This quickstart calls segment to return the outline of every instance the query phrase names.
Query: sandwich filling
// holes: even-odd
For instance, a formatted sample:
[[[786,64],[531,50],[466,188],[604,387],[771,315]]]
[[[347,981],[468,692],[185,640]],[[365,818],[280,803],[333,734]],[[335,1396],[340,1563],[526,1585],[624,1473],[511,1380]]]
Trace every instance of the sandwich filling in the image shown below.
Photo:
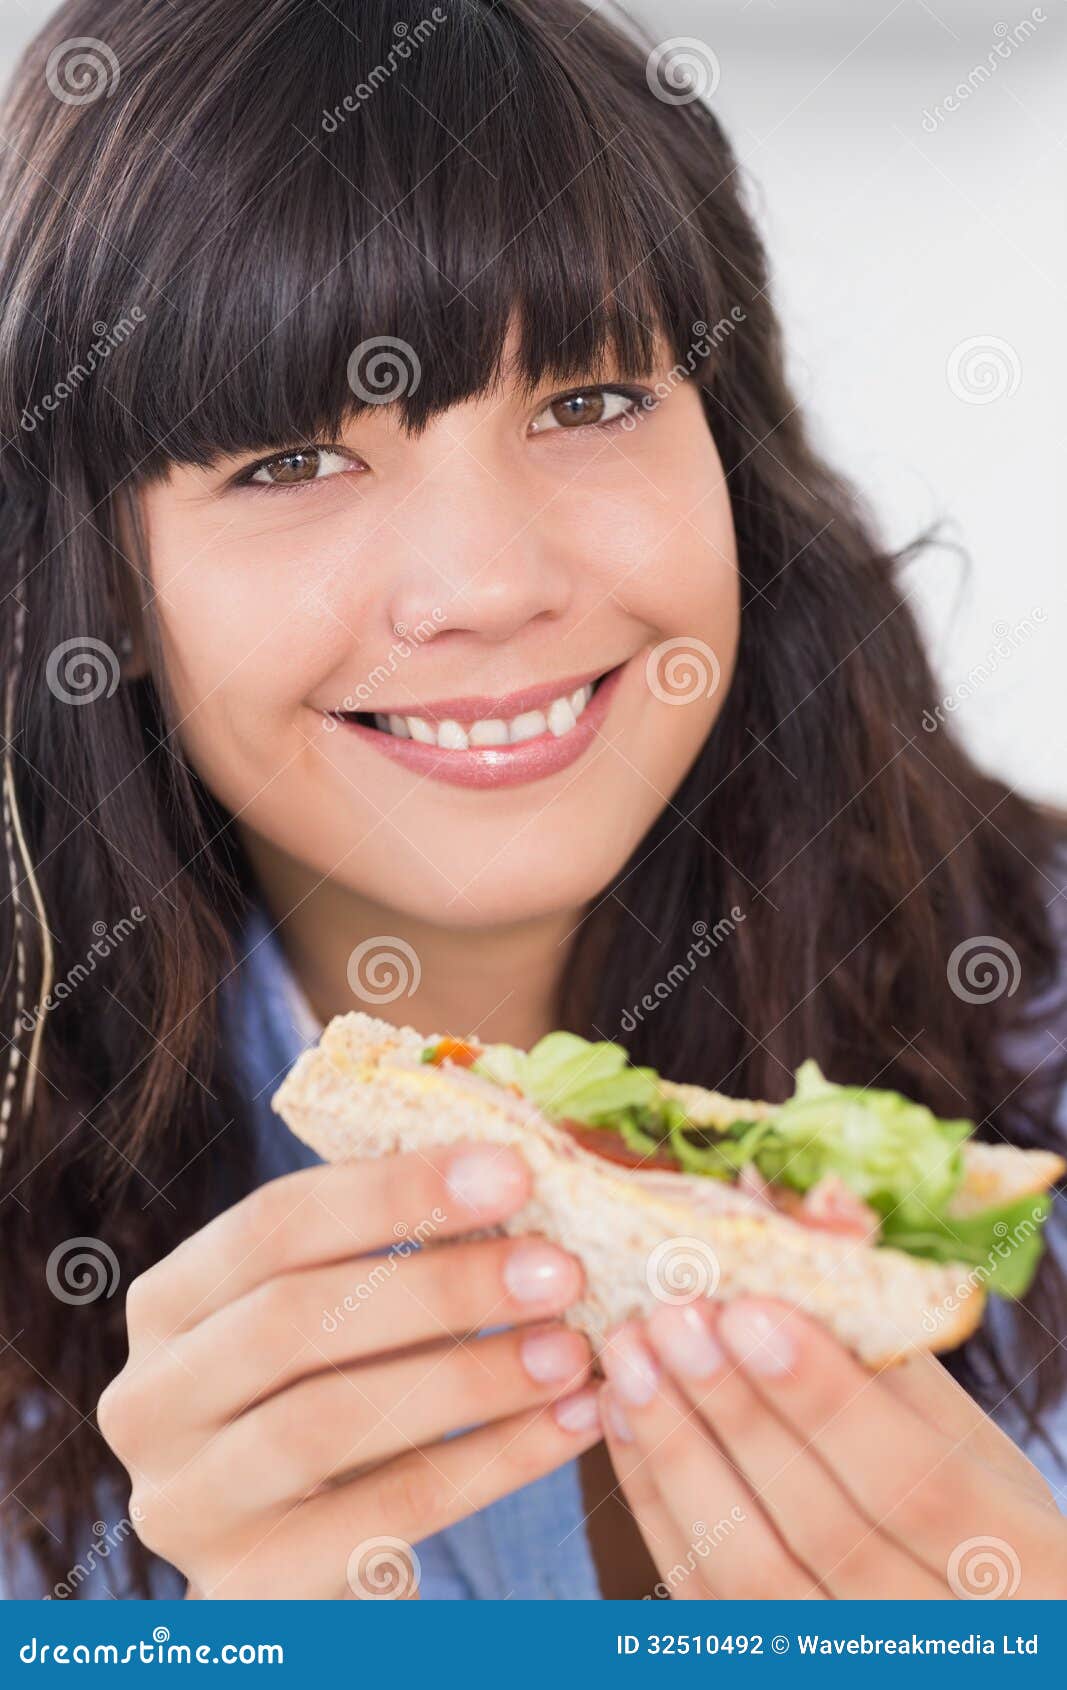
[[[635,1178],[665,1193],[685,1178],[687,1199],[721,1210],[774,1211],[799,1223],[944,1262],[973,1265],[988,1290],[1010,1297],[1022,1296],[1031,1281],[1042,1250],[1041,1227],[1051,1205],[1048,1194],[1033,1194],[976,1212],[954,1212],[964,1178],[964,1146],[975,1130],[969,1119],[943,1119],[894,1091],[837,1085],[825,1079],[814,1060],[797,1069],[793,1096],[776,1107],[718,1098],[713,1121],[689,1094],[712,1095],[665,1083],[653,1068],[632,1064],[623,1046],[559,1031],[546,1035],[528,1052],[506,1044],[486,1045],[445,1037],[423,1048],[421,1062],[464,1069],[522,1099],[588,1150],[628,1167]]]

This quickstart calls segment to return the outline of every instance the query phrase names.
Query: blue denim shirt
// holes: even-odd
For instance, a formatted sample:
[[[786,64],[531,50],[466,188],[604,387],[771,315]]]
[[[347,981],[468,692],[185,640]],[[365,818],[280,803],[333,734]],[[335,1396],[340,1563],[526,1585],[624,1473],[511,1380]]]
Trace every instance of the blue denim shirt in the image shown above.
[[[423,1599],[599,1599],[601,1593],[586,1531],[578,1464],[574,1461],[418,1544]],[[279,942],[262,914],[257,914],[247,928],[241,970],[226,986],[229,1033],[255,1119],[259,1184],[321,1160],[271,1111],[269,1099],[300,1052],[318,1039],[321,1029],[288,968]],[[1067,1400],[1063,1403],[1050,1428],[1051,1442],[1027,1443],[1007,1401],[996,1417],[1056,1489],[1060,1505],[1067,1510]],[[78,1585],[83,1598],[123,1595],[121,1547],[114,1550]],[[42,1596],[46,1594],[25,1564],[7,1569],[0,1596]],[[160,1597],[184,1595],[184,1580],[173,1567],[157,1562],[152,1593]],[[118,1522],[125,1513],[126,1497],[102,1498],[97,1521]],[[1011,1321],[1011,1307],[993,1299],[987,1319]],[[1065,1227],[1061,1224],[1050,1239],[1054,1248],[1063,1249]],[[90,1521],[84,1537],[87,1547],[95,1542]]]

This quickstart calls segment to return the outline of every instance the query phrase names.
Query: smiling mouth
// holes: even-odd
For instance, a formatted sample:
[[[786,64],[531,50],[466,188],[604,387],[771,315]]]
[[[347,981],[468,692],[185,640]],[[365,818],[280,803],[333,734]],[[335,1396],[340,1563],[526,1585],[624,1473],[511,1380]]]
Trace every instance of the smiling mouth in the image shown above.
[[[510,716],[432,718],[415,714],[380,713],[339,710],[331,713],[336,719],[352,723],[397,739],[406,739],[447,751],[464,751],[517,745],[547,735],[561,739],[573,730],[599,687],[616,670],[609,670],[582,686],[547,700],[543,708],[525,710]]]

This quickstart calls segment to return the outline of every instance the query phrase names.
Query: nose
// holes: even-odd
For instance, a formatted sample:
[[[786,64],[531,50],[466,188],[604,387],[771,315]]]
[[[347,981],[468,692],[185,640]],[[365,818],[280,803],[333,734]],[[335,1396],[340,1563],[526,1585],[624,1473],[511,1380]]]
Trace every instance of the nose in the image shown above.
[[[398,564],[387,608],[394,628],[433,627],[437,633],[466,631],[494,643],[510,639],[531,622],[561,618],[570,602],[575,585],[565,542],[542,498],[542,509],[530,508],[513,482],[506,482],[479,470],[453,479],[447,491],[427,485],[405,503],[394,524]]]

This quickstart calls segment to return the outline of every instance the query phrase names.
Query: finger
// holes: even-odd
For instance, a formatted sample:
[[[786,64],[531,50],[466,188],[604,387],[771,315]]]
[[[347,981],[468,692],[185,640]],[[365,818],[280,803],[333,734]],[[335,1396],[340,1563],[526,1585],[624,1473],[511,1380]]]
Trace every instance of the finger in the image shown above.
[[[175,1344],[171,1361],[174,1390],[182,1389],[187,1417],[190,1390],[194,1391],[196,1420],[219,1422],[308,1373],[443,1338],[463,1336],[485,1326],[517,1326],[563,1312],[580,1294],[584,1277],[577,1259],[545,1240],[528,1237],[455,1244],[304,1270],[267,1281],[208,1318]],[[160,1394],[159,1359],[156,1355],[144,1389]],[[227,1357],[226,1369],[219,1369],[219,1357]]]
[[[414,1556],[388,1548],[397,1543],[413,1546],[551,1472],[597,1442],[601,1436],[596,1390],[588,1387],[556,1402],[425,1448],[412,1450],[370,1473],[318,1494],[294,1511],[279,1513],[238,1552],[222,1551],[207,1574],[205,1596],[256,1596],[272,1590],[291,1598],[318,1597],[331,1588],[340,1596],[369,1593],[360,1587],[360,1569],[377,1546],[398,1555],[402,1577],[405,1565],[414,1572]]]
[[[660,1360],[767,1511],[797,1560],[810,1570],[814,1579],[836,1599],[867,1597],[874,1588],[884,1598],[943,1598],[944,1585],[871,1524],[826,1466],[787,1424],[769,1412],[744,1372],[728,1355],[717,1335],[719,1311],[703,1302],[659,1307],[648,1321],[649,1337]]]
[[[232,1496],[235,1513],[243,1510],[246,1496],[256,1495],[261,1507],[301,1500],[322,1484],[468,1427],[495,1421],[576,1390],[589,1378],[591,1347],[583,1335],[558,1324],[502,1334],[358,1366],[323,1371],[273,1396],[211,1437],[200,1458],[181,1477],[186,1496],[206,1500]]]
[[[762,1299],[740,1299],[725,1305],[719,1321],[719,1339],[744,1369],[760,1397],[831,1469],[867,1518],[944,1581],[949,1558],[962,1539],[993,1533],[1012,1497],[1007,1481],[967,1457],[858,1361],[824,1329],[784,1304]]]
[[[887,1369],[879,1376],[888,1390],[959,1446],[962,1451],[983,1462],[1032,1494],[1035,1499],[1054,1510],[1057,1505],[1046,1480],[998,1425],[981,1409],[972,1396],[951,1376],[936,1356],[920,1351],[898,1365]]]
[[[608,1384],[600,1390],[600,1409],[605,1438],[620,1487],[650,1555],[661,1576],[660,1584],[650,1594],[662,1597],[707,1599],[712,1593],[700,1577],[700,1562],[692,1543],[688,1543],[664,1505],[655,1482],[651,1466],[644,1459],[636,1443],[625,1412]]]
[[[750,1489],[708,1435],[671,1380],[665,1378],[637,1323],[629,1323],[611,1335],[601,1355],[607,1379],[632,1431],[636,1455],[645,1466],[666,1511],[700,1565],[699,1577],[715,1596],[726,1599],[771,1597],[798,1598],[812,1595],[813,1576],[794,1559]],[[708,1554],[699,1553],[693,1546],[700,1541],[709,1545]]]
[[[520,1207],[530,1193],[530,1172],[522,1158],[506,1146],[454,1145],[375,1160],[315,1166],[265,1183],[201,1229],[131,1284],[126,1301],[131,1344],[156,1342],[191,1327],[261,1283],[278,1274],[389,1248],[399,1241],[434,1242],[501,1221]]]

